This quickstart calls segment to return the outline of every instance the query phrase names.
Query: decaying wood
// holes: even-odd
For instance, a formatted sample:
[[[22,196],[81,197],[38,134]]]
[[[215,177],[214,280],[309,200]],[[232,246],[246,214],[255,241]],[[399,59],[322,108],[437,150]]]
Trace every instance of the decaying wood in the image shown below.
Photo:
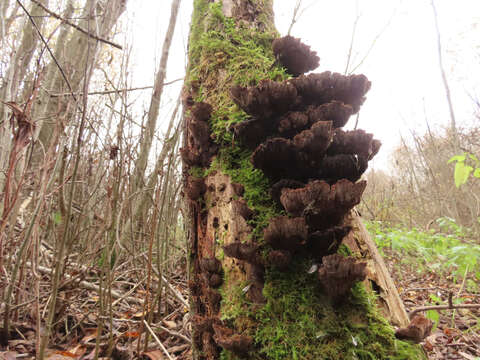
[[[368,287],[376,290],[379,296],[378,301],[379,307],[382,311],[383,315],[393,324],[402,327],[409,325],[409,319],[402,301],[396,287],[377,248],[361,220],[361,219],[354,209],[346,222],[352,226],[352,231],[344,238],[343,243],[347,245],[353,251],[361,254],[362,258],[367,260],[367,278],[365,282]]]

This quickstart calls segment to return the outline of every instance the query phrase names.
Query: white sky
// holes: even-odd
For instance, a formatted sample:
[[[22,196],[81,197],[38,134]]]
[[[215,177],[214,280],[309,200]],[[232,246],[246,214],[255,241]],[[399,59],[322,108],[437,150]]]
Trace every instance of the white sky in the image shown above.
[[[435,28],[430,0],[345,0],[302,0],[307,9],[293,28],[292,35],[300,38],[317,52],[321,59],[318,71],[344,72],[355,18],[359,15],[353,48],[351,66],[355,67],[365,55],[377,36],[381,34],[367,58],[354,73],[364,73],[372,82],[372,88],[361,111],[359,127],[373,133],[384,145],[376,159],[375,166],[386,167],[391,150],[400,142],[400,132],[407,137],[410,130],[424,132],[427,117],[431,127],[448,125],[449,114],[439,68]],[[436,0],[439,24],[441,33],[445,68],[450,84],[458,126],[472,125],[474,108],[470,96],[480,98],[480,0]],[[130,0],[127,15],[131,22],[132,53],[135,65],[130,72],[133,76],[133,86],[151,85],[169,18],[171,0]],[[193,0],[182,0],[172,51],[168,66],[167,81],[183,76],[185,65],[185,52]],[[296,0],[275,0],[276,25],[281,35],[286,35]],[[168,112],[177,96],[182,84],[178,83],[169,87],[162,101],[165,105],[164,118],[159,119],[159,127],[168,120]],[[149,96],[145,96],[145,106],[148,107]],[[349,124],[355,123],[353,116]]]

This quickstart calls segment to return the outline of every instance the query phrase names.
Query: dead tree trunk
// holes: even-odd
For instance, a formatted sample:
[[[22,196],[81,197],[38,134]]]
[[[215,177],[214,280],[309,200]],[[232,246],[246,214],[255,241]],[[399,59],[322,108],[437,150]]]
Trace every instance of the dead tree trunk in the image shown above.
[[[358,181],[381,144],[363,130],[345,131],[341,129],[352,114],[357,113],[371,84],[364,75],[344,76],[327,72],[319,74],[300,75],[318,66],[319,57],[297,39],[290,37],[279,39],[274,27],[271,0],[195,0],[189,47],[189,65],[184,98],[185,113],[183,145],[185,213],[187,220],[194,359],[422,359],[425,355],[415,346],[395,339],[393,329],[385,318],[394,324],[404,326],[408,319],[395,287],[378,252],[354,210],[366,186],[365,181]]]

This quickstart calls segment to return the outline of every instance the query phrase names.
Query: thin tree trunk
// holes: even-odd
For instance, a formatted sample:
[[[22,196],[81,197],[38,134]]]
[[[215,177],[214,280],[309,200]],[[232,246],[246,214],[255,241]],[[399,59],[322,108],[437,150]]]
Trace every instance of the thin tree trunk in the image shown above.
[[[19,46],[13,54],[12,58],[6,73],[2,88],[0,88],[0,98],[4,101],[15,101],[21,103],[26,99],[19,99],[18,91],[24,81],[29,68],[38,43],[39,38],[35,28],[27,17],[25,17],[25,23],[23,27],[22,38]],[[0,169],[5,169],[6,165],[8,153],[11,143],[11,132],[8,121],[4,121],[7,117],[8,110],[6,105],[0,113]],[[37,16],[41,15],[41,9],[36,5],[32,5],[31,16]],[[44,22],[44,17],[38,17],[36,23],[41,30]],[[0,188],[3,188],[4,180],[4,173],[0,171]],[[48,0],[43,0],[42,3],[48,6]],[[32,87],[28,84],[24,84],[25,87]]]
[[[78,31],[74,31],[70,39],[63,43],[59,42],[57,50],[61,60],[60,64],[67,73],[73,92],[78,92],[81,88],[82,81],[90,82],[90,79],[84,79],[84,69],[86,65],[88,36]],[[84,8],[79,24],[82,28],[86,28],[89,16],[89,9],[94,5],[95,12],[98,11],[103,15],[100,17],[95,17],[96,21],[95,27],[97,36],[105,39],[109,37],[119,17],[124,11],[126,7],[126,0],[112,0],[105,3],[102,9],[98,8],[97,0],[88,0]],[[48,94],[44,94],[43,107],[38,107],[34,117],[40,120],[37,125],[39,134],[38,138],[43,145],[47,147],[50,140],[50,135],[55,124],[56,115],[65,112],[68,108],[67,104],[72,99],[54,98],[50,98]],[[55,74],[52,78],[51,86],[49,90],[56,93],[63,92],[66,83],[60,74],[55,64],[50,65]],[[96,67],[99,54],[102,48],[97,42],[94,51],[88,60],[92,65],[90,66]],[[69,111],[71,116],[77,111],[77,106],[72,106]],[[48,123],[45,119],[49,119]]]
[[[184,183],[185,205],[183,211],[187,234],[194,359],[340,359],[363,358],[388,359],[425,359],[421,349],[394,339],[393,329],[383,317],[398,325],[406,325],[408,317],[383,261],[355,212],[349,208],[336,221],[328,215],[318,216],[317,196],[308,197],[307,190],[319,185],[329,191],[329,199],[351,199],[353,192],[339,190],[342,186],[361,187],[363,182],[355,183],[360,175],[350,182],[332,173],[328,184],[325,177],[301,174],[318,174],[308,159],[301,168],[298,162],[309,154],[306,147],[298,158],[290,153],[308,129],[291,139],[278,135],[276,119],[289,108],[302,109],[307,106],[306,97],[299,97],[301,77],[286,82],[287,75],[275,59],[271,43],[278,36],[273,26],[272,0],[228,0],[220,1],[195,0],[189,44],[189,64],[185,86],[182,160],[184,164]],[[323,237],[338,232],[324,251],[317,253]],[[369,270],[356,277],[352,276],[355,266]],[[344,266],[351,268],[338,278],[333,273]],[[334,270],[327,265],[336,261],[340,265]],[[339,83],[351,81],[338,74]],[[338,249],[346,256],[330,255]],[[328,83],[331,75],[325,73],[322,78]],[[319,121],[320,126],[330,126],[331,122]],[[379,143],[374,141],[369,145],[378,150]],[[372,288],[380,295],[377,304]],[[271,187],[279,178],[283,180],[275,185],[278,191]],[[345,162],[359,161],[360,155]],[[255,87],[261,79],[271,79]],[[338,210],[341,206],[337,203],[331,207]],[[281,191],[280,205],[276,193]],[[321,226],[331,230],[314,230]],[[322,93],[313,101],[321,101]],[[278,136],[266,141],[268,135]],[[285,217],[285,211],[295,217]],[[314,221],[328,221],[324,225]]]
[[[177,19],[177,16],[181,0],[173,0],[171,7],[171,14],[162,49],[162,53],[158,70],[156,75],[153,92],[148,113],[146,127],[140,145],[139,154],[135,166],[133,182],[134,186],[133,190],[134,192],[144,186],[144,176],[151,147],[154,134],[156,130],[157,119],[159,113],[160,103],[166,75],[167,65],[168,58]]]

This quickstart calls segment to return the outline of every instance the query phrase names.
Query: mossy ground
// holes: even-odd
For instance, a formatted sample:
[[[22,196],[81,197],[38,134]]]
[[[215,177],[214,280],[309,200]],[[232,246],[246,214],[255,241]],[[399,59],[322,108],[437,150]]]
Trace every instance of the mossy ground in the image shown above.
[[[307,258],[296,262],[288,272],[279,272],[272,269],[266,269],[264,293],[267,303],[261,306],[249,303],[243,290],[247,284],[244,280],[239,281],[227,271],[221,292],[222,296],[221,317],[238,331],[251,336],[255,339],[257,352],[252,354],[250,359],[399,359],[424,359],[419,347],[394,339],[392,327],[376,312],[375,299],[360,283],[353,289],[350,297],[341,305],[333,305],[322,293],[315,275],[306,273],[311,263]],[[241,148],[230,130],[231,125],[247,118],[246,114],[233,103],[229,95],[229,89],[233,84],[254,85],[262,79],[284,80],[289,76],[275,61],[271,47],[272,40],[278,36],[272,26],[267,26],[267,31],[260,32],[223,16],[220,3],[210,3],[205,0],[195,0],[189,51],[190,61],[187,84],[191,89],[196,101],[205,101],[212,105],[214,110],[211,119],[211,126],[216,142],[221,145],[221,150],[209,169],[192,168],[190,174],[197,176],[206,176],[210,170],[220,170],[231,176],[233,182],[241,183],[245,188],[244,198],[256,215],[250,224],[254,230],[253,236],[261,243],[263,230],[270,219],[284,213],[269,196],[269,182],[260,170],[254,169],[250,161],[251,152]],[[221,359],[237,359],[233,354],[223,350]],[[270,0],[255,0],[263,6]]]

